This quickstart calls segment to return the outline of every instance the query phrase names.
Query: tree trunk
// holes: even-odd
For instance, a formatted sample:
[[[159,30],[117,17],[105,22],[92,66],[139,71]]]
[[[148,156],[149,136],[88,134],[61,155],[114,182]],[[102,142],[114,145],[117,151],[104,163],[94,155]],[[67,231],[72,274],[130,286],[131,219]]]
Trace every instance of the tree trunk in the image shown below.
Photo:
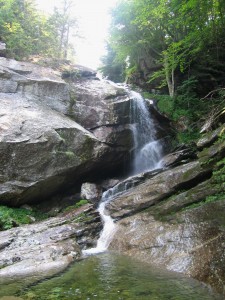
[[[164,60],[164,64],[166,79],[167,84],[169,92],[169,94],[172,98],[174,96],[175,92],[175,85],[174,72],[174,68],[169,66],[168,58],[166,54],[165,55]]]

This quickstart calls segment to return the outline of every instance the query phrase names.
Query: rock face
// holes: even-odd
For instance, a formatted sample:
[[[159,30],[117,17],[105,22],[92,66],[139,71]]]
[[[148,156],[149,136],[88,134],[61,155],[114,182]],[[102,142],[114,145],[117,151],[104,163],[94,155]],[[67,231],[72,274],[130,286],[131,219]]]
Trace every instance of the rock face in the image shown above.
[[[141,210],[157,204],[174,193],[178,190],[186,186],[186,187],[191,188],[193,184],[193,182],[197,183],[200,178],[205,178],[208,174],[209,170],[202,168],[198,161],[195,161],[166,171],[159,174],[139,185],[134,189],[133,189],[126,194],[118,197],[115,200],[108,203],[107,208],[113,218],[121,218],[135,213]]]
[[[99,216],[93,209],[91,205],[86,205],[81,208],[68,212],[60,216],[35,224],[23,226],[6,231],[0,233],[0,284],[6,284],[18,279],[30,277],[34,281],[51,276],[65,269],[73,261],[80,258],[82,248],[95,246],[96,241],[98,234],[102,227]]]
[[[105,178],[105,172],[121,171],[129,157],[129,152],[133,145],[132,130],[129,124],[130,122],[129,112],[132,101],[126,90],[109,82],[97,80],[93,71],[80,66],[63,73],[63,80],[60,73],[52,69],[39,66],[31,63],[21,62],[0,57],[0,155],[1,159],[0,170],[0,203],[20,206],[24,203],[41,201],[63,189],[80,186],[82,182],[96,180],[96,173],[98,178]]]
[[[110,249],[116,250],[150,263],[175,271],[184,273],[209,284],[218,291],[225,294],[225,254],[224,249],[225,227],[224,215],[225,209],[225,197],[224,168],[225,142],[223,137],[225,125],[202,137],[198,143],[199,152],[195,153],[191,151],[187,158],[187,151],[183,151],[184,161],[181,150],[164,159],[171,167],[151,176],[142,176],[142,181],[137,186],[133,185],[126,193],[118,196],[106,205],[108,212],[117,222],[117,231],[111,244]]]
[[[175,217],[171,216],[169,222],[156,220],[150,211],[136,214],[130,217],[122,219],[118,224],[118,230],[112,243],[110,248],[114,250],[120,251],[145,262],[166,268],[173,271],[180,272],[212,285],[218,291],[223,292],[224,288],[225,272],[224,264],[225,260],[224,245],[225,231],[219,227],[224,225],[224,221],[222,215],[224,215],[225,203],[222,201],[215,204],[209,204],[202,208],[180,213]]]
[[[126,91],[109,83],[93,79],[94,74],[89,78],[86,71],[83,79],[83,70],[78,77],[65,81],[61,79],[60,74],[54,70],[29,63],[15,61],[0,57],[0,155],[1,159],[0,170],[0,203],[15,205],[36,201],[47,198],[62,189],[67,189],[73,186],[79,185],[87,178],[96,177],[96,171],[99,177],[104,174],[105,170],[109,172],[121,168],[128,157],[128,153],[132,143],[131,130],[128,125],[128,116],[124,114],[130,101]]]
[[[96,184],[92,183],[83,183],[81,187],[81,194],[80,194],[82,199],[90,200],[91,202],[98,203],[101,198],[102,194],[102,190],[101,187]]]

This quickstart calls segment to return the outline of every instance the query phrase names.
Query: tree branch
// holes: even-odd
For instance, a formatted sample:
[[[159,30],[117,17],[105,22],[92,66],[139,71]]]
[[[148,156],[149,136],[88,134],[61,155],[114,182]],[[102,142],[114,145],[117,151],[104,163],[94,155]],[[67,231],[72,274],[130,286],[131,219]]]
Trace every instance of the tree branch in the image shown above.
[[[225,90],[225,88],[218,88],[220,89],[216,89],[211,91],[204,97],[199,100],[203,100],[209,97],[210,96],[211,96],[215,93],[222,90]]]

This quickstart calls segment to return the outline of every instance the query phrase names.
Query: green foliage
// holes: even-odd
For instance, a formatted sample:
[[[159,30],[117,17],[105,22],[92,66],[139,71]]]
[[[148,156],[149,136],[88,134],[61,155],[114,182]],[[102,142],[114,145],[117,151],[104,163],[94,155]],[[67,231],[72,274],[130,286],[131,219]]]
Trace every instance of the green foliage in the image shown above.
[[[70,49],[68,32],[71,27],[75,26],[75,21],[70,19],[68,12],[65,8],[66,3],[68,7],[68,1],[64,0],[64,9],[61,11],[57,10],[52,16],[47,17],[39,12],[36,8],[33,1],[27,0],[0,0],[0,40],[6,43],[7,47],[7,56],[19,59],[23,59],[31,55],[38,55],[55,57],[62,58],[60,57],[66,58],[69,47]]]
[[[225,200],[225,192],[224,194],[225,186],[225,158],[222,158],[221,160],[217,162],[214,170],[212,176],[212,183],[218,187],[218,193],[215,194],[215,195],[207,197],[206,201],[210,202],[213,201],[221,200]],[[216,142],[216,144],[219,144],[225,140],[225,131],[223,130],[222,129],[220,137]]]
[[[162,87],[166,85],[171,96],[175,96],[177,87],[181,85],[184,80],[190,80],[191,76],[195,76],[198,84],[198,93],[205,93],[225,84],[225,49],[224,45],[225,35],[224,29],[225,19],[225,6],[224,1],[218,0],[210,0],[202,1],[194,0],[190,1],[166,0],[120,0],[117,5],[112,11],[112,22],[110,33],[109,46],[113,49],[115,58],[121,65],[127,62],[127,68],[131,69],[136,66],[136,77],[140,77],[146,81],[150,81],[151,88]],[[130,80],[136,82],[132,72]],[[110,61],[106,59],[104,64],[109,65]],[[109,67],[107,70],[109,77],[111,71]]]
[[[21,208],[13,208],[5,206],[0,206],[0,230],[5,230],[13,228],[23,224],[29,224],[31,223],[35,220],[41,220],[47,218],[47,215],[34,210],[29,210]]]
[[[157,100],[156,101],[157,107],[161,113],[165,114],[166,115],[170,118],[172,118],[173,113],[174,109],[174,98],[169,96],[170,95],[161,94],[152,94],[147,92],[143,92],[142,94],[144,98],[151,99]]]
[[[179,143],[188,144],[192,143],[192,142],[197,140],[200,136],[199,131],[197,130],[195,130],[191,128],[189,129],[188,129],[182,132],[178,132],[177,135],[177,139]]]
[[[115,52],[109,44],[107,44],[107,55],[103,56],[101,59],[102,65],[99,69],[103,76],[110,80],[114,82],[123,82],[125,79],[125,74],[124,76],[125,68],[125,63],[121,63],[117,61]]]

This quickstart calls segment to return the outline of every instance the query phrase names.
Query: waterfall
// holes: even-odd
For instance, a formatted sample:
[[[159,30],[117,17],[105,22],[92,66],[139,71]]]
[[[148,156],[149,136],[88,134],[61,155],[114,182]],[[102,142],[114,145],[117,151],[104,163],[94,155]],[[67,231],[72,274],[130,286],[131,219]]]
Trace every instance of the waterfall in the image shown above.
[[[131,91],[130,94],[133,99],[131,110],[131,121],[133,124],[132,128],[134,143],[134,153],[132,171],[132,175],[137,174],[143,172],[150,171],[162,167],[160,162],[162,155],[162,146],[160,141],[156,140],[156,132],[154,124],[144,98],[137,92]]]
[[[132,176],[142,172],[151,171],[160,168],[161,166],[160,160],[162,155],[162,147],[159,141],[156,140],[156,130],[145,101],[139,93],[131,91],[129,96],[132,98],[131,113],[131,128],[133,133],[134,147],[134,154],[132,170]],[[103,195],[98,210],[99,213],[103,222],[103,229],[97,242],[97,246],[94,248],[83,250],[83,254],[87,255],[99,253],[106,251],[116,231],[116,225],[111,217],[105,213],[105,204],[117,196],[123,193],[128,189],[135,185],[129,177],[128,179],[121,182],[114,187],[103,193]]]

